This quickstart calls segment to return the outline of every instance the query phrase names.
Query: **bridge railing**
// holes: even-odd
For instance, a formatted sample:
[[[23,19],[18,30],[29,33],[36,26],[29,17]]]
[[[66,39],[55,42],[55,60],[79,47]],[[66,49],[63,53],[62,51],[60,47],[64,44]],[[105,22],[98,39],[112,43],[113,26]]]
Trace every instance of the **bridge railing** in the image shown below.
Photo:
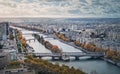
[[[52,56],[52,53],[32,53],[36,56]]]
[[[28,39],[25,41],[36,40],[35,38],[33,39]]]
[[[79,54],[79,56],[82,55],[86,55],[86,53],[80,52],[63,52],[62,55],[74,56],[78,56]]]

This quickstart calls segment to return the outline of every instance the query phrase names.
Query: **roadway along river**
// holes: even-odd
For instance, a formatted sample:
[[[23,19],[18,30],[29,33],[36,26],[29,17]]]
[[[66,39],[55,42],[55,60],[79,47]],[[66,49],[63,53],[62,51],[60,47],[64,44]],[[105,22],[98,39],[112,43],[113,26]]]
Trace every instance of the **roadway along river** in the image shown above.
[[[97,74],[120,74],[120,67],[118,67],[114,65],[112,65],[112,64],[107,62],[103,60],[98,59],[96,60],[88,59],[90,60],[86,59],[83,59],[87,57],[83,57],[79,59],[81,60],[76,61],[76,60],[73,59],[75,58],[71,58],[70,62],[56,61],[52,61],[51,58],[45,57],[46,58],[42,58],[48,60],[54,63],[57,62],[59,62],[61,64],[65,64],[69,66],[72,66],[76,68],[81,69],[87,73],[90,74],[91,71],[97,72]],[[51,42],[52,43],[56,44],[60,44],[61,48],[63,49],[69,49],[69,46],[57,40],[51,39],[45,39]],[[32,47],[36,47],[34,48],[38,49],[36,48],[41,49],[45,49],[46,52],[46,49],[37,42],[35,40],[35,44],[36,43],[38,44],[34,45],[33,46],[34,42],[32,44]],[[72,47],[71,47],[72,49],[74,48]],[[65,51],[67,51],[65,50],[63,50]],[[67,50],[68,51],[70,50]]]

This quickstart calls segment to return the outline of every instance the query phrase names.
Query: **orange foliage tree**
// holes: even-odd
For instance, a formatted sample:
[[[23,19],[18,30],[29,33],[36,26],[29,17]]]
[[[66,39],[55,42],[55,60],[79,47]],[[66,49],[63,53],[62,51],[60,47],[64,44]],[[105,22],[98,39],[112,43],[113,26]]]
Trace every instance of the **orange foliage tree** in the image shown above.
[[[104,51],[100,48],[96,48],[95,51],[97,52],[101,52]]]
[[[18,34],[18,38],[21,39],[22,39],[22,36],[19,32]]]
[[[114,50],[106,49],[105,53],[105,57],[114,61],[119,61],[120,63],[120,52],[116,50]]]
[[[58,52],[59,49],[57,45],[53,45],[52,47],[52,51],[57,52]]]
[[[80,42],[78,41],[74,41],[74,44],[78,46],[80,45]]]
[[[61,33],[57,33],[56,36],[61,39],[67,42],[71,40],[70,39],[66,37]]]
[[[50,48],[52,48],[52,44],[48,41],[45,41],[44,43],[45,47],[52,49]]]
[[[23,46],[26,47],[27,44],[26,43],[25,38],[21,37],[23,38],[20,40]]]

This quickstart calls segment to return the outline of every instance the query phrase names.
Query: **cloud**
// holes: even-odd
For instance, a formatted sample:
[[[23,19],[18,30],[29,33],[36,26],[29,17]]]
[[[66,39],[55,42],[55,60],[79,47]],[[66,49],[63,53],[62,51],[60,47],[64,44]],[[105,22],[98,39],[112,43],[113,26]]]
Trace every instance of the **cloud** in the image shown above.
[[[115,0],[0,0],[0,9],[1,7],[0,13],[0,17],[12,17],[10,16],[15,17],[19,16],[22,17],[42,17],[40,16],[45,17],[88,17],[86,16],[93,17],[99,17],[97,16],[104,17],[120,17],[120,4],[119,6],[120,1],[119,0],[113,1]]]
[[[86,0],[87,3],[91,5],[92,5],[92,0]]]

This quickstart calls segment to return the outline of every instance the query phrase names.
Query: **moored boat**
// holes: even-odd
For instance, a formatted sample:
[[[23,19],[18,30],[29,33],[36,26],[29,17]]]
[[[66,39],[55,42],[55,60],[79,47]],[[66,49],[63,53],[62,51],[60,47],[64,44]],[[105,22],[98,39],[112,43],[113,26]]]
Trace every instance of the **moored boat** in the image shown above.
[[[63,61],[70,61],[70,57],[66,55],[63,55],[62,58]]]

